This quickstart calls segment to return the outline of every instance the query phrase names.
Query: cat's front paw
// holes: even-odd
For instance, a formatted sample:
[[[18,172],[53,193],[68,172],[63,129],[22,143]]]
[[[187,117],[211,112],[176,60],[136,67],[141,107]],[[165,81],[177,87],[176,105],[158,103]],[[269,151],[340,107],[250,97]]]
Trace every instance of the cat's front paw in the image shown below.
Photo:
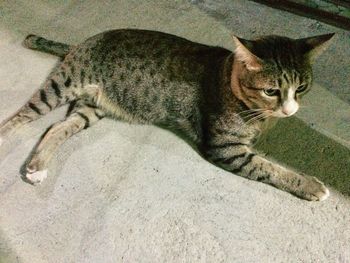
[[[298,196],[304,199],[311,201],[322,201],[328,198],[330,194],[328,189],[327,189],[323,183],[316,178],[311,176],[308,176],[304,175],[302,181],[300,185],[297,189],[295,193]]]

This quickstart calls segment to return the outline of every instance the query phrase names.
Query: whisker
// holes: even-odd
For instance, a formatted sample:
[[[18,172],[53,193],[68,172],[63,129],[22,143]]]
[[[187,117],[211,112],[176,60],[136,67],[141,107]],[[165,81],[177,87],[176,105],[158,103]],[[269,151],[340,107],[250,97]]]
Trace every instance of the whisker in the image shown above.
[[[244,124],[249,125],[255,122],[256,121],[257,121],[262,117],[264,116],[261,114],[259,115],[254,117],[249,120]]]
[[[250,122],[249,121],[249,125],[255,124],[256,123],[262,120],[267,118],[269,116],[264,116],[266,115],[262,116],[259,116],[259,117],[255,119]]]
[[[248,119],[252,117],[254,117],[265,112],[267,110],[263,109],[249,109],[251,110],[247,110],[237,113],[238,116],[244,118],[244,119]],[[243,113],[243,116],[239,115]]]
[[[272,110],[268,109],[250,109],[237,113],[236,114],[242,118],[243,118],[243,122],[241,127],[238,130],[238,132],[245,128],[249,125],[251,125],[259,121],[267,118],[271,116],[272,114]],[[244,116],[241,116],[239,115],[243,113],[247,115]],[[246,121],[244,121],[245,118]]]
[[[249,125],[257,122],[263,119],[265,119],[271,116],[271,114],[272,114],[270,110],[264,110],[262,113],[256,116],[255,116],[246,122],[245,125]]]
[[[248,110],[247,110],[236,113],[236,115],[240,116],[253,113],[258,113],[264,110],[265,109],[250,109]]]
[[[250,113],[245,116],[240,116],[243,118],[248,118],[253,117],[257,115],[261,114],[261,112],[252,112],[254,113]]]
[[[259,109],[250,109],[239,112],[238,113],[238,114],[250,112],[254,112],[263,110],[265,109],[261,109],[257,108]]]

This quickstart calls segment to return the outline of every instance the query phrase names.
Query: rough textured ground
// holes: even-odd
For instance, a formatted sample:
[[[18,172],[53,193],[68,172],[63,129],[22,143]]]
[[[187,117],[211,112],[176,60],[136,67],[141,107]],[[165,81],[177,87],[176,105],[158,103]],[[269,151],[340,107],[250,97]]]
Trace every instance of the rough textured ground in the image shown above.
[[[49,177],[41,186],[33,187],[20,180],[19,170],[42,133],[52,123],[62,118],[65,109],[54,112],[23,129],[23,134],[13,141],[10,148],[2,148],[0,154],[0,262],[209,262],[350,262],[350,153],[349,58],[350,52],[349,33],[303,18],[272,9],[247,1],[105,1],[101,2],[92,0],[82,1],[19,1],[0,2],[0,119],[2,120],[19,108],[40,85],[58,60],[54,57],[21,48],[21,42],[26,34],[34,33],[69,43],[76,43],[91,35],[107,29],[127,27],[154,29],[172,33],[205,43],[224,46],[232,49],[230,36],[233,32],[246,37],[263,34],[281,34],[293,37],[300,37],[337,30],[338,37],[316,66],[316,81],[314,89],[298,117],[284,120],[277,125],[270,135],[263,140],[260,146],[271,157],[324,180],[331,190],[331,197],[323,203],[306,202],[269,186],[232,175],[204,161],[186,143],[169,132],[155,127],[130,125],[106,120],[70,139],[59,151],[51,164]]]

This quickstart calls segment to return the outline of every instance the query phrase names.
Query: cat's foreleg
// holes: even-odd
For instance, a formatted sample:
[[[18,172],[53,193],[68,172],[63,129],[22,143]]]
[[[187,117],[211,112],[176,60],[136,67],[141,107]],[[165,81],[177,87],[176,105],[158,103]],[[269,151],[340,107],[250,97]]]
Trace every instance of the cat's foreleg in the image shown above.
[[[92,125],[105,116],[104,112],[100,109],[93,106],[83,104],[82,106],[78,103],[70,112],[68,117],[64,120],[53,125],[45,134],[35,149],[34,153],[26,167],[26,180],[34,184],[37,183],[41,183],[46,177],[48,164],[58,147],[64,143],[68,138],[82,130],[87,128]]]
[[[325,187],[323,183],[318,180],[314,177],[300,174],[285,168],[260,156],[252,151],[247,145],[237,142],[235,143],[225,143],[227,144],[213,146],[206,151],[209,160],[221,167],[233,173],[249,179],[266,183],[274,186],[280,189],[291,193],[303,199],[314,201],[321,201],[326,199],[329,195],[329,190]]]

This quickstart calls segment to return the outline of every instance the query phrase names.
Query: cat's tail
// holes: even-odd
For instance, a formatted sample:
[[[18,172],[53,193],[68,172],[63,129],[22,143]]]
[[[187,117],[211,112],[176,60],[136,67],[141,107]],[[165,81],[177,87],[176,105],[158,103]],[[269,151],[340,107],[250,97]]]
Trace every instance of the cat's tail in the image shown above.
[[[65,57],[69,52],[73,46],[66,44],[46,39],[42,37],[34,35],[28,35],[23,42],[23,45],[27,48],[40,51],[43,52],[52,54],[61,57]]]

